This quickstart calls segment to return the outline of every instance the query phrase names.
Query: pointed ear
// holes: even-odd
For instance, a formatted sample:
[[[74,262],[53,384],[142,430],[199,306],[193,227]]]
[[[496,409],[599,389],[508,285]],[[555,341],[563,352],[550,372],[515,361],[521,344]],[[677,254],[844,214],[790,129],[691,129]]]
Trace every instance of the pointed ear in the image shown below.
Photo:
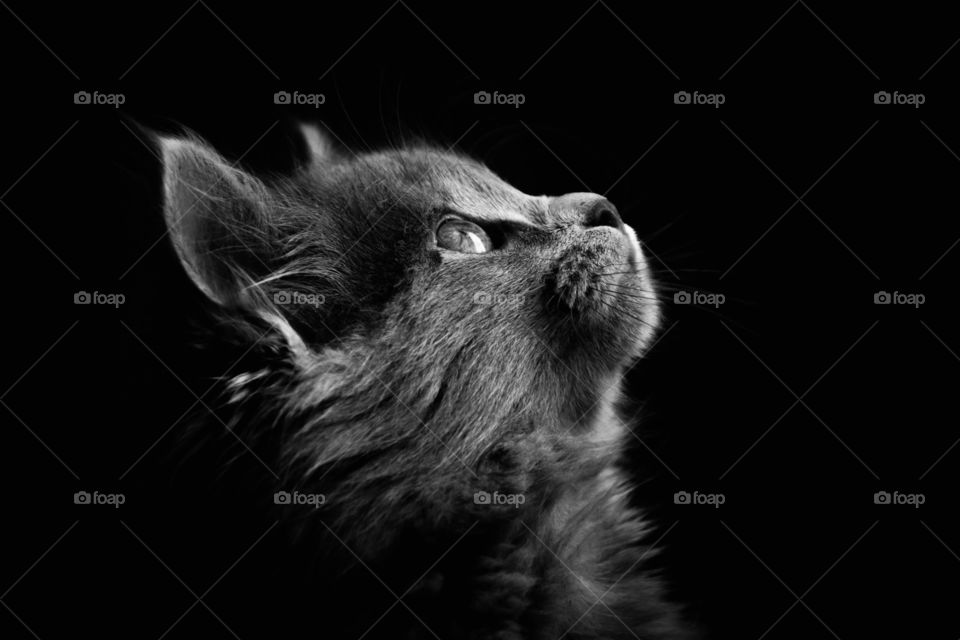
[[[311,123],[300,123],[300,129],[311,156],[311,164],[329,162],[337,159],[339,155],[331,137],[328,133],[315,124]]]
[[[213,150],[197,140],[182,138],[160,137],[158,141],[162,152],[163,172],[164,214],[168,230],[181,263],[192,280],[210,299],[224,306],[253,306],[247,287],[260,274],[266,273],[271,259],[269,226],[266,221],[270,197],[269,191],[258,179],[232,166]]]

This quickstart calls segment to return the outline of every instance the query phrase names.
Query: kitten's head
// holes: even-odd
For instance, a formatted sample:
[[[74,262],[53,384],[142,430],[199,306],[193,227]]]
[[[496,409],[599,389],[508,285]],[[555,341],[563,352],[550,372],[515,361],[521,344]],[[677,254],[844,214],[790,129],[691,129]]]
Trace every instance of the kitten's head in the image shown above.
[[[623,368],[647,347],[660,318],[653,285],[634,231],[622,222],[613,204],[597,194],[574,193],[556,197],[525,195],[470,158],[434,148],[414,147],[351,156],[335,152],[319,130],[307,128],[312,160],[295,175],[265,181],[236,168],[197,138],[162,138],[166,219],[176,251],[195,285],[238,324],[260,322],[284,340],[291,379],[276,393],[285,467],[302,483],[314,477],[339,478],[338,490],[360,492],[378,482],[383,491],[435,502],[462,491],[485,489],[483,482],[505,482],[530,491],[536,474],[570,461],[586,444],[610,437],[608,414]],[[420,472],[444,479],[436,484],[422,477],[418,488],[390,484],[396,477]],[[237,386],[259,377],[246,372]],[[338,460],[344,472],[327,475]]]

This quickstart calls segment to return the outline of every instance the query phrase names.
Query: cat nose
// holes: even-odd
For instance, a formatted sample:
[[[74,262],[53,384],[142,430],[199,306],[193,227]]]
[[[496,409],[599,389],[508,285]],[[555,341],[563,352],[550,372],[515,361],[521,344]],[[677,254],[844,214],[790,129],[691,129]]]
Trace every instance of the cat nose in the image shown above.
[[[623,231],[624,225],[616,208],[609,200],[602,198],[591,205],[587,210],[583,219],[583,225],[588,228],[605,226],[614,228]]]

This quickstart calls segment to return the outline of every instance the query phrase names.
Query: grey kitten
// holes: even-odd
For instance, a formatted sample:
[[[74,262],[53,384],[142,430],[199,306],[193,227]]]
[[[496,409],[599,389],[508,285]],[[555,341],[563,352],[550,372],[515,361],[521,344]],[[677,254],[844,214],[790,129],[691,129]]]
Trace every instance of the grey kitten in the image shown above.
[[[158,137],[163,159],[164,210],[173,245],[187,273],[221,320],[219,335],[253,354],[224,386],[230,428],[258,451],[281,478],[259,496],[281,518],[317,594],[316,605],[333,637],[488,638],[692,638],[646,565],[650,526],[629,503],[627,477],[618,465],[629,427],[617,411],[623,370],[650,345],[661,318],[653,281],[636,236],[609,201],[596,194],[575,193],[554,197],[525,195],[470,158],[423,145],[352,156],[336,151],[320,130],[305,127],[312,160],[290,177],[262,179],[234,167],[198,138]],[[403,621],[382,620],[376,607],[365,607],[357,576],[374,574],[411,612]]]

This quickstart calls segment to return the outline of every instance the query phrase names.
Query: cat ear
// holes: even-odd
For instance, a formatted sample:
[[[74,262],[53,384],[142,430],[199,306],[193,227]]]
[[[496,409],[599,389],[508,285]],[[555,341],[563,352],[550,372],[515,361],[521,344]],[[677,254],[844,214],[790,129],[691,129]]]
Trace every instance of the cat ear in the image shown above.
[[[311,164],[329,162],[336,159],[338,155],[336,148],[330,135],[316,124],[310,123],[300,123],[300,130],[303,136],[311,157]]]
[[[247,286],[256,280],[256,274],[268,271],[269,251],[269,227],[266,223],[269,195],[267,188],[256,178],[235,167],[201,142],[192,139],[159,137],[163,166],[164,214],[168,230],[183,267],[197,287],[212,300],[224,306],[253,306]]]

